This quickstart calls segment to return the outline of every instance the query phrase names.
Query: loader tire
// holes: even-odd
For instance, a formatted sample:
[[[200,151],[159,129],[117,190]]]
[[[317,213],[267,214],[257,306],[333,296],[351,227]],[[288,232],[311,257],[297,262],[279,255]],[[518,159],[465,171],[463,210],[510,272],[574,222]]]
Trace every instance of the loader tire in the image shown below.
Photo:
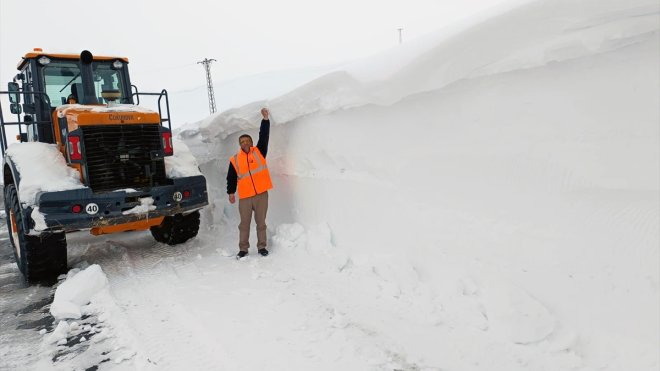
[[[24,229],[23,216],[15,184],[5,186],[4,194],[5,198],[5,206],[10,244],[13,249],[15,258],[19,269],[29,283],[40,282],[53,282],[61,274],[67,272],[67,249],[66,236],[64,232],[46,232],[39,235],[28,235]]]
[[[171,245],[175,245],[183,243],[194,237],[198,234],[200,222],[200,214],[198,210],[186,215],[178,214],[171,216],[166,216],[160,225],[149,228],[156,241]]]

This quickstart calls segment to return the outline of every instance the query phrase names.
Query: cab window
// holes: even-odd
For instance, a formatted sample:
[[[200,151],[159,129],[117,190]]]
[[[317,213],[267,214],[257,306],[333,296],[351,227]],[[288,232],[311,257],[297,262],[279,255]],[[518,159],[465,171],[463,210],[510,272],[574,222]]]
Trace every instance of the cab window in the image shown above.
[[[94,82],[96,93],[100,103],[106,103],[101,96],[101,91],[118,90],[122,95],[118,102],[123,102],[124,100],[123,91],[121,83],[121,79],[120,70],[114,69],[111,63],[107,62],[93,62],[94,78]]]
[[[43,74],[46,93],[50,97],[51,107],[57,107],[64,104],[71,103],[80,103],[83,98],[83,91],[79,63],[78,61],[71,61],[55,60],[43,67]],[[122,88],[122,80],[121,76],[122,70],[113,68],[111,61],[92,62],[94,90],[93,94],[96,96],[100,104],[107,103],[101,96],[101,92],[105,90],[118,90],[121,94],[119,102],[125,101],[124,92]]]
[[[82,81],[80,75],[80,70],[77,62],[61,61],[54,61],[43,67],[44,82],[46,93],[50,100],[51,107],[56,107],[67,103],[67,99],[71,96],[78,100],[78,95],[82,96]]]

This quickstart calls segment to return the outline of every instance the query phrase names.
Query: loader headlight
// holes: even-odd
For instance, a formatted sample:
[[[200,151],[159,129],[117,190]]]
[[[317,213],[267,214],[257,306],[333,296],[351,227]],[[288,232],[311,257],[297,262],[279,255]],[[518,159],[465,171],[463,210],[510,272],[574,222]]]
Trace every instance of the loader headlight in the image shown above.
[[[114,69],[121,69],[123,67],[123,63],[121,61],[117,60],[115,60],[112,65]]]
[[[39,58],[38,61],[40,64],[45,66],[51,62],[51,59],[45,56],[43,56]]]

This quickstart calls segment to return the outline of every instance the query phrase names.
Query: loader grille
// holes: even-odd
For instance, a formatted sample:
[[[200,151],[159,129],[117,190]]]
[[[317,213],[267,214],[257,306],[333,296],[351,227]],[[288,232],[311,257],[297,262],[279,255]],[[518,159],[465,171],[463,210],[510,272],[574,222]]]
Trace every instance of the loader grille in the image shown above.
[[[95,192],[101,192],[129,188],[140,188],[166,184],[166,178],[164,162],[162,156],[162,142],[159,125],[155,124],[148,125],[115,125],[81,126],[82,131],[86,158],[87,176],[90,188]],[[155,153],[161,153],[160,157],[153,158]]]

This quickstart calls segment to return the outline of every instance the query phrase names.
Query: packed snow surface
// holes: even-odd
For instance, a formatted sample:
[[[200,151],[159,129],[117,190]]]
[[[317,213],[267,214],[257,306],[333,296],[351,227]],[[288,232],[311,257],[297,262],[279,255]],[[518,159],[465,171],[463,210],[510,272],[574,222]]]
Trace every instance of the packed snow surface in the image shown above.
[[[11,159],[20,174],[20,182],[18,186],[19,192],[19,200],[25,205],[33,205],[37,202],[35,198],[38,192],[49,192],[85,188],[80,179],[80,174],[75,170],[67,166],[66,162],[56,145],[36,142],[27,142],[29,143],[11,144],[8,148],[6,153]]]
[[[122,369],[321,370],[629,370],[652,371],[660,367],[660,228],[660,49],[660,3],[648,0],[540,0],[449,30],[322,76],[288,93],[222,112],[181,131],[180,137],[191,150],[208,182],[210,206],[203,209],[199,236],[175,248],[154,242],[149,232],[116,234],[93,240],[79,235],[69,237],[70,265],[100,264],[108,278],[108,289],[92,300],[84,323],[68,323],[47,330],[38,364],[60,369],[111,368],[117,361]],[[261,258],[253,245],[246,260],[236,261],[238,208],[227,201],[225,177],[230,157],[238,151],[238,138],[243,132],[258,138],[259,110],[265,104],[272,112],[268,165],[273,178],[268,217],[270,257]],[[7,351],[9,365],[24,365]]]

